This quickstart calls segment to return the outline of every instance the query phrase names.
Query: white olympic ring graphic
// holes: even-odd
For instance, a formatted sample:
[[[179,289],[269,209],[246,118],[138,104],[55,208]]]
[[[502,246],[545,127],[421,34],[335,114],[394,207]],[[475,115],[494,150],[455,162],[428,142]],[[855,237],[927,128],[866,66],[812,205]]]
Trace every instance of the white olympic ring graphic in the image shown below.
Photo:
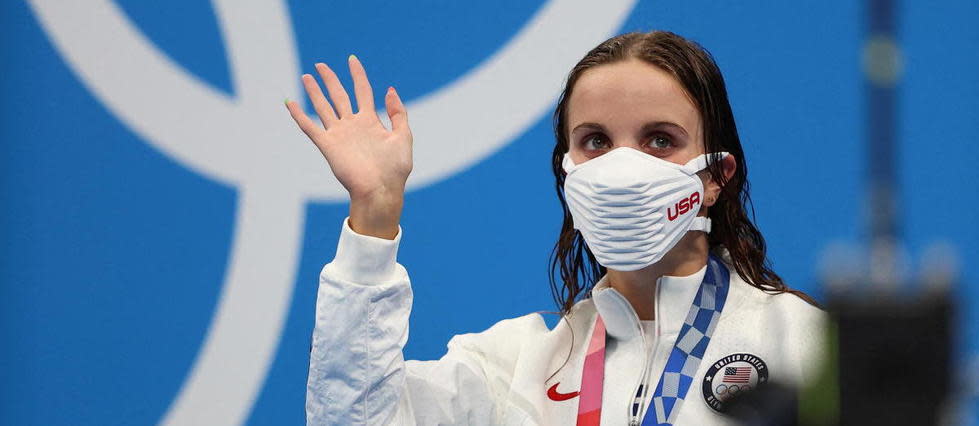
[[[282,96],[301,100],[299,63],[292,24],[284,1],[243,2],[236,0],[212,0],[221,36],[225,42],[235,95],[230,97],[194,76],[160,50],[111,0],[68,1],[28,0],[35,17],[63,59],[98,100],[141,139],[189,169],[239,190],[234,235],[224,282],[207,334],[192,368],[161,424],[243,424],[262,386],[275,353],[291,300],[304,226],[306,201],[343,202],[347,196],[318,153],[281,109]],[[408,103],[415,140],[414,167],[407,189],[414,190],[437,182],[476,164],[523,133],[551,108],[565,76],[582,54],[619,28],[631,11],[636,0],[593,2],[548,0],[514,36],[471,71],[430,94]],[[470,111],[493,111],[492,118]],[[466,144],[458,143],[459,134],[466,136]]]

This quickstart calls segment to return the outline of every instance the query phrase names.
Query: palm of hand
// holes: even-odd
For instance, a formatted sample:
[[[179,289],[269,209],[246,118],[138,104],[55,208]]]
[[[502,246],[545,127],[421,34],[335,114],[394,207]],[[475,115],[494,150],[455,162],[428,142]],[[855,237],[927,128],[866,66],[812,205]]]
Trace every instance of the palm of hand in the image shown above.
[[[373,93],[363,66],[355,56],[351,55],[349,59],[351,74],[353,79],[358,111],[354,113],[348,95],[334,72],[323,63],[315,65],[326,86],[332,102],[327,100],[315,79],[309,73],[302,76],[304,86],[321,121],[322,126],[310,119],[294,101],[287,101],[286,105],[295,121],[326,158],[335,176],[350,194],[352,199],[369,197],[379,192],[403,193],[405,182],[412,168],[412,138],[404,106],[393,88],[389,88],[385,96],[385,107],[393,127],[389,131],[380,121],[373,103]]]

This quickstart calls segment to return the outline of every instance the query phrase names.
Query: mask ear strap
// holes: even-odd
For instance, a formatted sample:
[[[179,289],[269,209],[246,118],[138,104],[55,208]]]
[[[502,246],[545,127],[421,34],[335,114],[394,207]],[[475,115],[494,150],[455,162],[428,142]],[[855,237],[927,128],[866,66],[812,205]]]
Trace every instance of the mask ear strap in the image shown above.
[[[711,230],[711,221],[709,218],[701,216],[693,218],[689,231],[701,231],[709,234]]]
[[[715,152],[717,153],[704,154],[693,159],[681,167],[687,174],[692,175],[705,169],[706,169],[709,163],[708,160],[710,157],[710,162],[715,162],[720,161],[730,155],[728,152]]]

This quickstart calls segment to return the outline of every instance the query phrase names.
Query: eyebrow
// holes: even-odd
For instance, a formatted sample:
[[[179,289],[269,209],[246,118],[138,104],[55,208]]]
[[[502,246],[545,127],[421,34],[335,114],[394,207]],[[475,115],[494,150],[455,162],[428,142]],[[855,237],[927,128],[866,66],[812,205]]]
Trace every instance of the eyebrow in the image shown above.
[[[688,133],[684,127],[672,122],[666,121],[655,121],[645,123],[640,130],[640,132],[646,132],[661,127],[674,127],[683,133],[684,137],[688,135]],[[585,122],[576,126],[571,132],[572,133],[580,129],[587,128],[603,131],[607,130],[600,124],[592,122]]]

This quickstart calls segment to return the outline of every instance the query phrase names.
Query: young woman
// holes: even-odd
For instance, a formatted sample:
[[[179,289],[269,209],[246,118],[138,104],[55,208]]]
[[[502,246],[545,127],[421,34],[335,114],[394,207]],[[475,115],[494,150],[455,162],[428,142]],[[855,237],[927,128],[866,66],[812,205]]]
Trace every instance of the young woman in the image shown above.
[[[392,87],[384,99],[393,127],[386,130],[376,116],[371,88],[361,63],[352,55],[349,60],[359,111],[354,113],[348,96],[334,73],[325,64],[316,64],[332,102],[327,101],[312,75],[302,79],[323,126],[311,121],[294,101],[286,103],[292,117],[322,152],[337,178],[351,194],[350,216],[343,222],[336,256],[321,272],[307,390],[307,420],[314,424],[551,424],[570,425],[723,424],[730,421],[721,414],[732,398],[772,381],[798,386],[811,377],[821,353],[824,315],[805,295],[789,289],[766,264],[764,239],[745,213],[748,198],[746,165],[722,76],[710,55],[698,45],[669,32],[629,33],[609,39],[591,51],[572,69],[554,115],[556,143],[552,159],[558,197],[564,209],[563,227],[554,251],[551,284],[563,318],[549,330],[538,313],[501,321],[482,333],[454,336],[441,360],[403,361],[412,297],[407,271],[396,262],[405,182],[412,168],[411,139],[406,109]]]

